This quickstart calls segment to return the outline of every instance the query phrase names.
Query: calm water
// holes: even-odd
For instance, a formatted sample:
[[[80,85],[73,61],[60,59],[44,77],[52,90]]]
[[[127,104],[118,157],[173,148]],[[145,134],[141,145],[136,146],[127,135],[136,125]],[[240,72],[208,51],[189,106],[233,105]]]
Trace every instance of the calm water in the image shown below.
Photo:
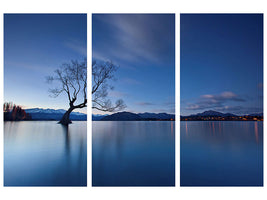
[[[222,122],[205,122],[201,121],[197,122],[189,121],[191,122],[181,122],[181,138],[180,154],[181,158],[180,167],[181,167],[180,176],[181,186],[263,186],[263,122],[246,122],[242,121]]]
[[[174,122],[163,121],[159,122],[153,121],[149,122],[141,121],[132,121],[128,122],[118,121],[114,122],[106,121],[102,122],[96,121],[93,122],[92,149],[92,182],[94,186],[174,186],[175,182],[175,131]]]
[[[71,124],[68,129],[54,121],[26,121],[22,122],[4,122],[4,185],[7,186],[87,186],[87,150],[86,127],[86,122],[80,122],[76,121]]]

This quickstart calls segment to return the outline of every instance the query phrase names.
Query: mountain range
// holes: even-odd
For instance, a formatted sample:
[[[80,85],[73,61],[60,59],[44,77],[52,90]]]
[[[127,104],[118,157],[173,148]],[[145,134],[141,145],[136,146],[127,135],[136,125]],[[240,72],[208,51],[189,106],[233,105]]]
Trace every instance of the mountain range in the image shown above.
[[[258,121],[262,121],[263,119],[263,113],[258,113],[242,115],[237,115],[230,113],[223,113],[211,110],[210,110],[200,113],[194,114],[187,116],[181,116],[180,119],[182,121],[188,121],[186,120],[193,121],[212,120],[217,120],[236,121],[240,121],[245,120],[253,121],[257,120]]]
[[[33,108],[29,109],[25,109],[25,112],[29,114],[31,116],[32,120],[60,120],[62,116],[63,116],[66,111],[67,110],[61,109],[56,109],[58,110],[52,109],[51,109]],[[70,120],[75,121],[86,121],[87,119],[87,114],[82,113],[78,112],[72,112],[70,115]]]
[[[108,116],[108,114],[104,115],[98,114],[93,114],[92,117],[92,121],[100,121],[103,117]]]
[[[145,121],[152,120],[150,121],[161,120],[173,120],[175,119],[175,115],[174,114],[160,113],[139,113],[123,112],[119,112],[109,115],[93,115],[92,118],[93,121]]]
[[[194,116],[204,116],[202,117],[206,116],[204,117],[209,116],[224,117],[237,116],[231,113],[223,113],[211,110],[207,110],[209,111],[204,111],[204,112],[192,115],[190,115],[191,117]]]
[[[230,113],[223,113],[211,110],[207,110],[209,111],[205,111],[201,113],[194,114],[187,116],[180,116],[183,117],[210,117],[208,116],[213,117],[233,117],[240,116],[238,115],[237,115]],[[253,113],[255,114],[240,115],[241,116],[263,116],[263,113]]]
[[[97,114],[96,115],[92,114],[92,120],[95,121],[137,121],[158,120],[172,120],[176,119],[174,114],[160,113],[147,113],[149,112],[134,114],[136,113],[126,112],[117,112],[119,113],[101,115]],[[36,108],[32,108],[30,109],[25,109],[25,112],[30,115],[32,120],[60,120],[66,111],[67,110],[61,109],[48,109]],[[70,120],[75,121],[86,121],[87,119],[87,115],[83,113],[77,112],[72,112],[70,115]]]

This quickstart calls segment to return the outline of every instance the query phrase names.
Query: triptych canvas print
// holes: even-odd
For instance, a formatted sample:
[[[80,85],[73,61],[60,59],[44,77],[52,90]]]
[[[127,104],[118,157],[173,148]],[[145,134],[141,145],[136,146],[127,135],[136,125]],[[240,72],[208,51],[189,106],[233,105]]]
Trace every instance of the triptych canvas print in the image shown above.
[[[180,77],[181,88],[180,101],[181,114],[180,131],[180,186],[263,186],[263,180],[263,56],[263,14],[181,14],[180,19],[180,46],[181,50]]]
[[[179,14],[181,21],[175,21],[175,14],[92,14],[92,26],[87,28],[87,14],[4,14],[4,100],[3,104],[4,120],[4,186],[91,186],[95,187],[112,186],[254,186],[263,186],[263,14]],[[180,63],[175,62],[175,51],[180,48]],[[175,82],[180,80],[180,94],[176,94]],[[87,148],[91,148],[91,160],[87,159]],[[174,149],[180,149],[179,162],[175,159],[178,152]],[[92,32],[92,38],[87,38],[87,30]],[[92,48],[92,55],[87,55],[87,48]],[[174,37],[178,29],[180,33],[180,38]],[[180,77],[175,76],[176,70],[180,70]],[[92,172],[87,172],[87,165],[91,166]],[[92,46],[87,46],[87,40],[91,40]],[[180,138],[180,143],[175,143],[176,137]],[[180,123],[180,131],[174,127]],[[87,137],[90,138],[91,144],[87,144]],[[91,83],[86,82],[89,75]],[[181,110],[175,109],[177,103]],[[176,167],[180,163],[180,172]],[[177,39],[180,46],[175,46]]]

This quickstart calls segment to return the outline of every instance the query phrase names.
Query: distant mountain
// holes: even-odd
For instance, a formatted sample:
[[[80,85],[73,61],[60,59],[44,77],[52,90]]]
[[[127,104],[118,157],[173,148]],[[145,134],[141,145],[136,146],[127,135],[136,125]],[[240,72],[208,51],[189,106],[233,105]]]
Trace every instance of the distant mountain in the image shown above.
[[[24,110],[28,112],[26,113],[44,113],[63,114],[67,111],[63,109],[50,109],[36,108],[32,108],[30,109],[26,109]]]
[[[119,112],[111,115],[105,116],[105,117],[100,120],[102,121],[138,121],[142,119],[138,114],[136,114],[129,112]]]
[[[175,115],[174,114],[160,113],[150,113],[144,112],[146,113],[138,113],[139,116],[145,119],[154,119],[152,118],[157,119],[166,119],[164,120],[170,119],[174,119],[175,117]]]
[[[211,116],[216,117],[234,117],[239,116],[231,113],[223,113],[211,110],[207,110],[209,111],[205,111],[201,113],[195,114],[188,116],[187,117],[195,117],[199,116],[202,117],[206,117],[210,116],[211,118]],[[240,115],[241,116],[261,116],[262,118],[263,114],[264,113],[252,113],[254,114]],[[182,117],[186,117],[187,116],[180,116]]]
[[[247,115],[249,116],[259,116],[263,117],[263,113],[256,113],[252,114]]]
[[[210,110],[204,112],[192,115],[186,116],[180,116],[180,120],[183,121],[263,121],[263,113],[259,113],[247,115],[237,115],[230,113],[223,113],[215,111]]]
[[[175,119],[175,115],[171,114],[163,113],[139,113],[137,114],[129,112],[120,112],[113,114],[104,116],[102,115],[93,115],[92,117],[93,121],[100,121],[98,120],[105,121],[139,121],[158,120],[171,120]]]
[[[54,110],[56,109],[47,109],[37,108],[34,108],[30,109],[25,109],[25,112],[31,115],[33,121],[34,120],[60,120],[62,116],[63,116],[66,111],[67,110],[60,109]],[[70,120],[77,121],[86,121],[87,119],[87,115],[83,113],[76,112],[72,112],[70,115]]]
[[[236,116],[236,115],[229,113],[223,113],[211,110],[207,111],[204,111],[204,112],[192,115],[189,116],[192,117],[198,116],[205,117],[209,117],[207,116],[214,117],[225,117]]]
[[[93,114],[92,117],[92,121],[99,121],[106,116],[108,116],[108,114],[104,115],[97,114]]]

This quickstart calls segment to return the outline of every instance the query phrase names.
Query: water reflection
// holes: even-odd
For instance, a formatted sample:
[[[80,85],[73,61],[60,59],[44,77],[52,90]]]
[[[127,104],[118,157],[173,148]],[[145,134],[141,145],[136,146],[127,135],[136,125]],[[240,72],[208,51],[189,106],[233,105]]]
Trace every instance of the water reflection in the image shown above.
[[[63,126],[53,121],[49,122],[5,122],[4,127],[4,182],[5,186],[86,186],[87,178],[86,179],[87,174],[86,170],[87,164],[86,126],[86,122],[75,122],[68,127]]]
[[[92,179],[94,186],[137,186],[174,185],[174,122],[93,122],[92,163]]]
[[[174,135],[174,123],[175,122],[171,121],[171,132],[172,138]]]
[[[256,142],[259,143],[259,139],[258,126],[258,122],[254,122],[254,128],[255,126],[254,131],[255,129],[255,134]]]
[[[221,122],[219,122],[219,134],[221,135],[222,130],[221,127]]]
[[[229,122],[221,122],[217,121],[211,122],[192,122],[181,122],[181,149],[180,153],[181,171],[181,186],[231,186],[235,185],[252,186],[258,186],[263,184],[263,126],[262,122],[240,122],[235,121]]]
[[[63,135],[65,142],[65,151],[68,158],[70,154],[70,137],[69,130],[69,126],[60,125],[62,129]]]

